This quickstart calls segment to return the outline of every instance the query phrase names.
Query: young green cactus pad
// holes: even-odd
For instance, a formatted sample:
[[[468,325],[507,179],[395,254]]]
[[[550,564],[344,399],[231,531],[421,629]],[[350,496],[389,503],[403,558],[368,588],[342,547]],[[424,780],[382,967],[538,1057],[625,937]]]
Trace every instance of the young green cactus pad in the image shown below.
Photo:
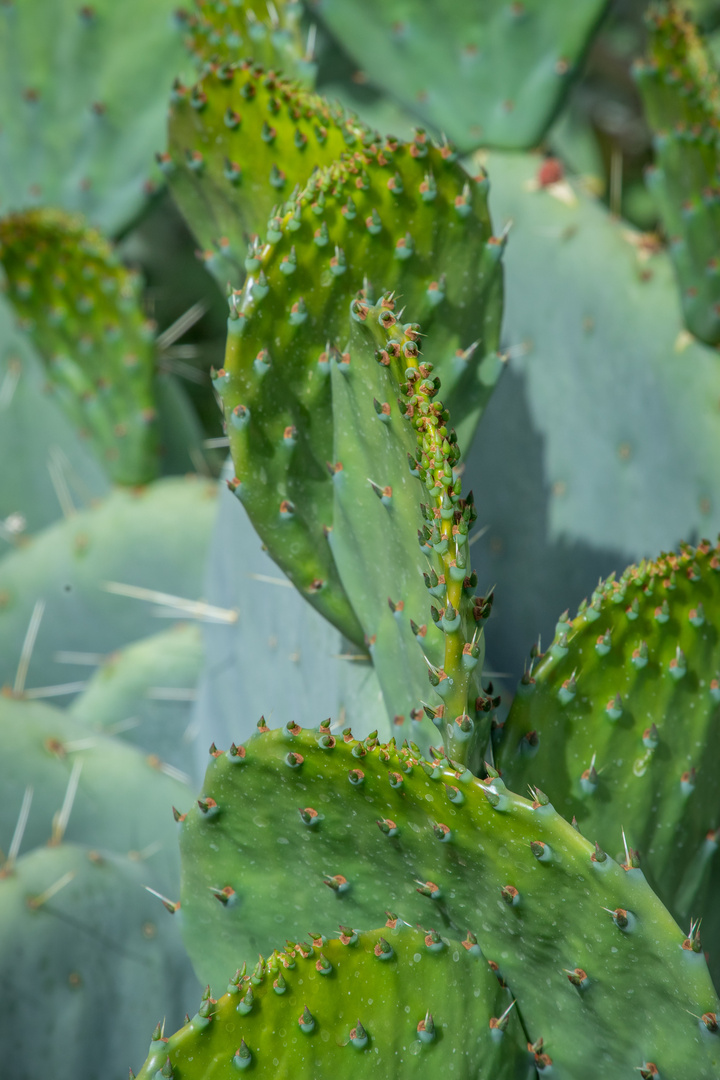
[[[186,44],[199,62],[228,63],[240,58],[251,57],[266,68],[284,72],[289,77],[296,77],[311,85],[315,75],[315,65],[305,46],[300,25],[302,7],[298,0],[282,0],[269,6],[262,0],[195,0],[193,9],[180,14],[185,18],[187,31]]]
[[[550,123],[577,64],[606,7],[604,0],[577,0],[570,6],[545,0],[486,0],[484,4],[467,5],[448,0],[396,0],[390,3],[373,0],[362,8],[345,0],[312,0],[311,10],[324,21],[372,82],[392,95],[436,130],[443,131],[465,150],[481,144],[505,148],[534,147]]]
[[[87,6],[73,0],[39,0],[0,5],[0,175],[4,176],[0,214],[42,204],[82,212],[96,225],[113,234],[127,224],[145,203],[152,155],[162,138],[168,88],[184,61],[182,34],[173,16],[177,0],[129,0],[120,6],[112,0],[96,0]]]
[[[91,438],[97,453],[114,481],[124,484],[142,484],[153,478],[157,471],[156,411],[153,396],[155,358],[152,326],[142,316],[137,278],[114,259],[110,246],[96,230],[88,227],[82,217],[52,210],[36,210],[0,218],[0,262],[5,273],[7,293],[24,328],[31,334],[62,404],[81,433]]]
[[[195,753],[189,728],[191,708],[204,659],[201,628],[196,624],[183,623],[133,643],[106,658],[90,680],[86,689],[75,699],[69,711],[76,719],[110,733],[117,732],[122,738],[186,772],[193,772]]]
[[[555,804],[566,817],[575,816],[582,832],[613,853],[622,852],[621,829],[632,848],[640,851],[642,865],[659,896],[677,914],[677,893],[696,854],[707,848],[706,836],[720,826],[720,796],[716,788],[720,757],[716,730],[720,717],[720,549],[705,543],[629,569],[619,578],[601,582],[574,619],[562,615],[551,647],[523,678],[504,728],[497,759],[507,783],[521,791],[531,782],[551,793]],[[701,916],[701,910],[681,911],[682,916]]]
[[[492,237],[486,206],[487,179],[483,172],[473,181],[453,162],[449,148],[432,146],[420,131],[410,144],[374,141],[325,170],[318,170],[280,218],[269,225],[269,242],[257,259],[241,295],[232,297],[225,368],[215,381],[223,402],[237,475],[234,487],[272,555],[304,595],[352,640],[362,643],[357,620],[339,584],[326,535],[333,522],[334,480],[342,463],[334,458],[330,369],[353,366],[345,347],[349,331],[348,306],[365,279],[364,299],[371,301],[373,290],[395,290],[423,327],[427,351],[443,384],[445,402],[464,437],[472,430],[502,368],[496,354],[501,304],[503,242]]]
[[[337,924],[358,928],[377,926],[386,907],[410,924],[447,934],[470,950],[478,944],[511,990],[538,1063],[560,1077],[631,1080],[648,1061],[666,1076],[695,1077],[711,1080],[720,1068],[720,1042],[715,1033],[716,999],[697,940],[688,941],[635,868],[620,866],[561,819],[539,790],[532,803],[511,793],[498,777],[479,780],[440,757],[429,762],[372,738],[357,743],[349,732],[337,740],[325,725],[315,730],[301,729],[290,720],[282,730],[266,731],[224,752],[214,748],[201,798],[181,824],[183,934],[200,977],[217,986],[226,978],[228,957],[267,953],[279,927],[295,942],[311,928],[313,935],[331,934]]]
[[[522,1080],[527,1074],[528,1053],[511,996],[501,986],[477,947],[469,950],[433,931],[415,930],[392,915],[384,928],[364,933],[342,926],[339,940],[315,936],[312,944],[288,942],[286,947],[260,960],[249,975],[245,966],[231,978],[224,995],[212,999],[209,987],[194,1018],[169,1038],[155,1037],[138,1080],[168,1075],[177,1080],[229,1080],[250,1067],[258,1077],[292,1076],[302,1080],[329,1080],[338,1076],[352,1080],[377,1073],[403,1080],[447,1071],[459,1080],[475,1080],[482,1075],[498,1080]]]
[[[420,355],[421,329],[417,324],[402,323],[395,299],[387,294],[373,307],[360,297],[351,303],[352,327],[345,366],[335,363],[331,370],[334,429],[334,460],[343,464],[334,477],[335,511],[330,545],[344,588],[362,624],[391,716],[423,716],[423,698],[438,696],[433,718],[441,728],[452,758],[479,770],[489,736],[490,716],[473,672],[482,661],[483,645],[480,628],[490,606],[472,595],[477,579],[471,575],[467,537],[476,516],[472,500],[461,500],[461,482],[453,470],[461,457],[455,432],[449,427],[449,414],[437,396],[440,385],[432,364]],[[428,590],[433,601],[428,619]],[[428,692],[428,674],[434,691]]]
[[[157,629],[154,603],[180,617],[202,593],[203,564],[214,521],[217,489],[214,483],[192,477],[166,479],[139,490],[116,489],[100,504],[62,520],[5,555],[0,562],[0,683],[21,690],[55,686],[87,680],[88,668],[82,656],[77,663],[72,653],[106,654]],[[34,611],[39,621],[24,653],[23,646]],[[201,615],[204,608],[192,609],[189,614]]]
[[[654,133],[655,165],[647,172],[647,181],[656,198],[679,284],[686,324],[695,335],[712,345],[720,342],[720,266],[717,255],[720,244],[720,188],[717,181],[720,162],[720,86],[713,59],[697,32],[688,13],[675,3],[664,3],[651,10],[648,17],[650,32],[647,61],[636,63],[635,72],[643,98],[647,119]]]
[[[598,578],[654,552],[670,549],[685,537],[715,535],[720,528],[720,409],[720,366],[716,351],[691,338],[684,329],[671,259],[625,222],[611,220],[605,208],[574,183],[535,190],[542,157],[494,153],[483,158],[491,178],[491,213],[498,232],[510,219],[514,223],[504,259],[507,296],[504,337],[510,355],[508,379],[499,386],[500,399],[487,411],[463,479],[474,488],[481,526],[491,526],[473,549],[475,565],[483,568],[481,585],[494,585],[503,602],[493,616],[492,660],[498,670],[522,672],[522,658],[541,629],[546,643],[560,611],[579,600]],[[582,558],[592,565],[591,576],[577,571]]]
[[[100,845],[124,855],[134,851],[136,858],[144,860],[145,881],[164,891],[176,891],[179,868],[171,812],[173,805],[181,812],[191,804],[191,790],[172,770],[168,770],[157,756],[144,754],[118,739],[100,733],[62,711],[37,702],[16,700],[0,695],[0,789],[4,794],[0,808],[0,849],[8,850],[27,787],[34,789],[23,840],[25,848],[58,842],[64,835],[71,842]]]
[[[158,1011],[172,1024],[181,1022],[187,999],[199,992],[180,942],[176,922],[166,917],[158,901],[144,890],[145,868],[127,858],[88,847],[62,843],[59,847],[39,848],[0,869],[0,1036],[3,1076],[26,1080],[48,1075],[59,1080],[127,1080],[127,1061],[145,1054],[147,1017]]]
[[[348,146],[359,145],[366,128],[344,117],[342,110],[248,60],[237,63],[212,64],[192,89],[176,83],[170,108],[168,153],[158,157],[177,203],[203,248],[205,263],[224,285],[229,280],[238,287],[246,275],[246,262],[253,263],[263,250],[254,242],[248,252],[248,241],[265,229],[268,218],[272,221],[297,184],[305,185],[316,166],[330,165]]]

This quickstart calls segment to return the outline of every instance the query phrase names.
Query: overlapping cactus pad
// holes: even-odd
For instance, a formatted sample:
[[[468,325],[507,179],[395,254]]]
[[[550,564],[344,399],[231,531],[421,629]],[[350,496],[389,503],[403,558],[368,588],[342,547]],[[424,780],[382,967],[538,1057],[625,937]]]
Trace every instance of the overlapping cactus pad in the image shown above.
[[[694,1076],[710,1080],[720,1068],[720,1041],[716,1034],[716,999],[696,937],[686,938],[633,865],[620,866],[568,825],[537,790],[533,803],[511,793],[497,777],[482,781],[441,758],[423,762],[411,749],[332,734],[328,725],[305,731],[289,721],[282,730],[260,732],[242,747],[214,750],[199,803],[180,824],[183,867],[182,915],[185,940],[201,978],[216,986],[225,979],[229,957],[267,953],[281,930],[295,941],[306,933],[331,934],[338,923],[357,928],[377,928],[386,908],[410,923],[480,948],[511,990],[539,1066],[565,1078],[636,1077],[638,1067],[655,1065],[662,1075],[687,1077],[686,1062],[693,1061]]]
[[[606,6],[604,0],[575,0],[571,5],[545,0],[485,0],[481,3],[463,4],[448,0],[371,0],[360,5],[343,0],[311,0],[311,11],[318,14],[354,58],[365,75],[438,130],[444,131],[465,150],[481,144],[504,148],[533,147],[543,135],[569,83],[576,66]]]
[[[155,361],[153,326],[142,315],[137,277],[121,265],[100,233],[88,226],[81,216],[50,210],[33,210],[0,218],[0,262],[5,273],[7,292],[22,325],[30,334],[46,366],[48,378],[70,418],[82,434],[90,438],[97,453],[113,479],[122,484],[143,484],[157,473],[156,413],[153,392]]]
[[[477,947],[468,950],[435,932],[425,933],[392,916],[385,927],[364,934],[343,926],[339,938],[329,940],[319,934],[310,942],[291,943],[263,958],[249,972],[245,965],[233,975],[223,996],[212,998],[208,987],[197,1013],[180,1031],[166,1038],[157,1030],[138,1080],[152,1080],[157,1076],[185,1080],[229,1080],[246,1069],[259,1077],[294,1077],[302,1080],[360,1079],[378,1071],[382,1076],[422,1077],[447,1070],[459,1080],[472,1080],[486,1075],[494,1080],[522,1080],[526,1073],[528,1057],[521,1028],[508,991],[502,989]]]
[[[238,286],[244,278],[247,245],[250,238],[264,230],[269,217],[272,221],[297,184],[305,185],[316,166],[330,165],[348,146],[359,145],[366,126],[345,117],[342,110],[250,60],[211,65],[193,88],[176,83],[170,108],[168,152],[159,158],[175,199],[205,251],[205,263],[224,285],[228,279]]]
[[[648,18],[650,33],[648,60],[636,63],[635,70],[650,126],[653,130],[656,162],[646,176],[656,198],[678,280],[686,323],[692,332],[711,345],[720,342],[720,189],[717,170],[720,164],[720,84],[712,56],[693,26],[689,13],[676,3],[663,3],[651,11]]]
[[[412,316],[422,322],[425,344],[443,384],[444,399],[460,432],[470,433],[502,369],[496,354],[500,309],[502,244],[491,236],[484,175],[472,180],[420,134],[411,144],[377,143],[315,174],[286,215],[271,225],[270,243],[254,265],[241,297],[232,303],[225,369],[215,381],[222,396],[237,474],[236,490],[272,555],[306,596],[350,637],[358,641],[357,623],[339,587],[326,536],[333,523],[333,481],[338,465],[334,455],[334,418],[330,374],[334,364],[354,378],[352,354],[347,349],[350,302],[365,280],[364,297],[371,302],[381,290],[396,290]]]
[[[521,791],[529,782],[551,792],[558,808],[566,817],[576,816],[581,831],[614,853],[622,850],[621,829],[625,830],[629,847],[640,850],[642,864],[660,897],[677,912],[680,889],[687,886],[686,873],[693,860],[708,861],[716,845],[714,834],[720,824],[720,795],[717,784],[720,754],[716,731],[720,716],[720,548],[706,543],[627,569],[619,578],[602,581],[574,619],[562,615],[550,650],[532,666],[521,682],[498,749],[498,763],[508,784]],[[681,914],[702,915],[702,911],[692,907]]]

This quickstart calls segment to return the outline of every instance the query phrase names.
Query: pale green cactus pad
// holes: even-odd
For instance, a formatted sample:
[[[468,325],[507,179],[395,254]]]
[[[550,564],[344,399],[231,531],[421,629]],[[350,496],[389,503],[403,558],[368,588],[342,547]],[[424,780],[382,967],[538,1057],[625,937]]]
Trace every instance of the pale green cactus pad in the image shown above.
[[[73,0],[35,0],[0,5],[0,173],[3,177],[0,214],[44,204],[84,213],[94,224],[113,234],[126,225],[146,203],[148,180],[160,178],[153,165],[153,153],[162,145],[168,89],[184,61],[182,26],[175,18],[176,0],[138,0],[120,5],[110,0],[83,5]]]
[[[94,660],[158,629],[157,611],[179,617],[188,611],[182,604],[196,602],[201,598],[205,555],[213,526],[216,508],[216,484],[195,477],[166,479],[137,490],[116,489],[97,505],[57,522],[12,550],[0,562],[0,685],[32,690],[87,681],[87,653]],[[23,661],[23,644],[34,613],[38,622],[32,647]]]
[[[330,28],[372,83],[384,90],[436,130],[443,132],[465,150],[482,144],[503,148],[531,147],[541,139],[556,110],[606,6],[604,0],[576,0],[570,6],[549,0],[487,0],[483,3],[459,4],[451,0],[373,0],[361,7],[344,0],[311,0],[310,9]]]
[[[155,898],[146,893],[144,867],[125,857],[91,847],[69,844],[39,848],[0,869],[0,965],[4,974],[0,986],[0,1040],[5,1075],[24,1080],[50,1075],[60,1080],[127,1080],[127,1062],[145,1054],[147,1018],[158,1011],[172,1024],[181,1023],[187,1001],[200,992],[180,943],[177,926]]]

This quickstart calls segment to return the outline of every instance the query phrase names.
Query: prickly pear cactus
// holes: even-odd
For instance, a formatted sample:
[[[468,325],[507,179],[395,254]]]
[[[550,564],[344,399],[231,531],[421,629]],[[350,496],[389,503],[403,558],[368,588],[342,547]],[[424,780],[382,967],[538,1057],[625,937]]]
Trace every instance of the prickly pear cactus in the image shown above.
[[[0,685],[36,691],[54,687],[63,693],[68,684],[84,683],[88,678],[87,653],[94,663],[110,652],[157,629],[157,611],[177,617],[203,615],[205,607],[196,605],[202,591],[204,560],[214,521],[217,489],[212,482],[192,477],[162,480],[140,490],[116,490],[94,508],[74,513],[9,551],[0,562]],[[33,616],[33,633],[24,647]]]
[[[346,118],[340,109],[247,59],[237,63],[212,65],[193,87],[175,84],[169,113],[168,152],[159,158],[174,198],[203,248],[205,265],[225,284],[229,279],[237,288],[245,278],[247,259],[251,264],[261,252],[258,241],[247,243],[272,221],[297,184],[305,185],[315,167],[332,164],[348,146],[360,145],[366,127]]]
[[[718,167],[720,163],[720,85],[713,60],[686,11],[676,3],[664,3],[651,10],[647,18],[650,31],[647,60],[636,62],[635,74],[641,91],[647,118],[654,133],[655,164],[647,171],[647,182],[656,199],[679,284],[686,325],[697,337],[713,345],[720,341],[720,264],[717,257],[720,244],[720,189],[718,185]]]
[[[153,325],[144,318],[140,304],[138,278],[123,267],[114,257],[108,242],[79,216],[52,210],[37,210],[0,218],[0,259],[5,275],[5,288],[23,329],[28,331],[44,361],[48,377],[69,417],[82,435],[89,438],[112,479],[125,485],[142,484],[156,476],[158,465],[156,411],[153,393],[155,358]]]
[[[145,1054],[147,1020],[157,1009],[173,1025],[181,1022],[186,1001],[199,992],[180,944],[176,924],[164,917],[159,903],[144,890],[145,868],[128,858],[91,847],[65,843],[57,847],[41,847],[0,868],[0,965],[5,975],[0,985],[0,1043],[3,1049],[3,1069],[18,1080],[33,1080],[50,1070],[56,1080],[93,1080],[101,1066],[104,1080],[127,1080],[127,1060]]]
[[[174,19],[175,0],[134,0],[121,6],[109,0],[83,5],[73,0],[37,0],[33,3],[3,3],[0,8],[0,172],[4,178],[0,214],[45,204],[84,213],[93,224],[115,234],[133,218],[147,201],[153,154],[161,144],[168,88],[184,61],[182,26]]]
[[[687,1061],[708,1080],[720,1066],[720,1043],[714,1031],[715,996],[698,942],[685,936],[654,895],[638,869],[620,866],[567,824],[538,790],[532,802],[512,794],[498,777],[479,780],[440,757],[426,763],[409,749],[332,735],[327,728],[301,730],[290,720],[283,729],[257,734],[243,746],[213,751],[201,798],[181,824],[183,934],[200,977],[217,986],[224,981],[228,955],[267,954],[282,919],[283,932],[296,942],[310,926],[314,935],[331,934],[338,922],[351,927],[377,926],[386,907],[410,924],[445,933],[469,950],[477,943],[510,988],[541,1067],[551,1064],[560,1077],[635,1077],[637,1068],[653,1062],[662,1075],[684,1075]],[[634,970],[643,973],[637,992],[618,1001],[617,986],[627,986]]]
[[[241,504],[227,487],[226,481],[235,475],[229,459],[220,482],[218,513],[208,558],[203,595],[209,604],[237,610],[238,618],[233,622],[205,621],[202,626],[206,657],[193,716],[197,727],[198,781],[205,772],[207,746],[213,741],[229,745],[232,740],[242,741],[254,732],[259,717],[264,714],[272,724],[291,714],[306,727],[312,725],[317,715],[338,717],[340,726],[350,724],[360,736],[377,729],[384,741],[398,728],[387,711],[372,662],[367,654],[348,641],[297,593],[269,556]],[[406,719],[401,728],[403,736],[417,739],[422,722]]]
[[[694,860],[708,861],[714,848],[705,841],[720,825],[720,805],[715,780],[720,764],[714,732],[720,718],[720,642],[717,637],[720,608],[720,550],[707,543],[628,569],[622,576],[601,582],[573,620],[565,613],[558,622],[556,636],[545,655],[534,660],[520,684],[497,748],[497,762],[508,785],[522,791],[531,782],[552,793],[556,807],[568,818],[575,816],[581,831],[613,854],[622,853],[622,828],[629,848],[639,850],[644,871],[660,898],[682,919],[703,915],[691,894],[679,908],[679,893],[688,885],[687,870]]]
[[[464,482],[474,489],[481,527],[489,526],[473,551],[483,590],[495,585],[500,598],[493,617],[492,658],[498,670],[520,677],[527,652],[540,631],[545,645],[553,634],[558,612],[578,604],[598,579],[656,552],[672,550],[684,537],[715,535],[720,529],[720,488],[714,463],[720,456],[720,368],[716,351],[691,338],[685,331],[670,258],[625,222],[612,222],[605,208],[570,180],[560,190],[538,187],[539,155],[489,154],[483,160],[491,179],[491,212],[497,229],[514,222],[504,258],[507,297],[503,345],[509,354],[508,368],[467,459]]]
[[[472,181],[448,157],[447,150],[431,146],[421,133],[407,146],[381,141],[315,175],[269,234],[270,242],[248,278],[242,296],[232,300],[225,368],[215,380],[223,401],[237,475],[234,487],[274,558],[306,597],[351,639],[362,644],[357,618],[340,586],[326,534],[333,524],[333,481],[338,469],[333,443],[331,368],[347,364],[348,306],[367,275],[364,297],[372,303],[374,288],[395,289],[422,322],[448,404],[462,433],[471,431],[501,371],[496,349],[500,311],[502,242],[492,237],[486,209],[486,178],[482,173]],[[309,412],[314,416],[311,429],[304,421]]]
[[[482,696],[475,672],[481,670],[484,642],[480,631],[491,605],[472,595],[478,579],[471,573],[468,539],[476,514],[472,498],[461,498],[461,480],[452,472],[460,458],[457,434],[449,425],[449,413],[438,395],[442,382],[420,352],[422,333],[419,324],[403,323],[394,297],[385,294],[375,307],[358,298],[350,306],[353,324],[345,363],[334,363],[331,370],[335,440],[334,525],[328,539],[345,590],[361,622],[388,709],[400,722],[423,715],[424,697],[437,695],[438,705],[426,709],[445,736],[453,758],[478,769],[489,732],[488,700]],[[434,601],[427,620],[428,594]],[[377,558],[378,545],[385,555]]]
[[[571,6],[539,0],[491,0],[482,4],[466,5],[444,0],[395,0],[389,4],[374,0],[361,8],[344,0],[312,0],[311,8],[341,42],[370,81],[390,94],[434,129],[444,132],[464,150],[486,144],[504,149],[536,146],[551,120],[606,6],[604,0],[579,0]]]
[[[383,929],[364,933],[342,927],[339,939],[314,938],[313,944],[291,943],[259,961],[250,974],[245,966],[230,977],[225,994],[213,999],[207,990],[194,1017],[179,1031],[166,1038],[156,1031],[138,1080],[148,1080],[165,1072],[179,1080],[230,1078],[252,1067],[259,1077],[284,1075],[317,1080],[338,1076],[360,1078],[377,1069],[408,1077],[425,1077],[429,1071],[449,1069],[461,1080],[471,1080],[485,1074],[501,1080],[519,1080],[527,1072],[527,1053],[511,996],[503,990],[477,948],[468,950],[434,932],[424,933],[392,917]]]
[[[27,787],[32,788],[33,794],[23,840],[26,849],[62,840],[91,845],[96,844],[124,855],[132,853],[144,865],[144,881],[165,892],[177,888],[178,862],[172,819],[173,804],[181,812],[192,803],[192,790],[176,771],[168,768],[157,755],[146,755],[116,738],[102,734],[63,711],[34,701],[15,700],[0,696],[0,786],[4,792],[0,816],[0,848],[7,851]]]
[[[147,753],[157,755],[166,763],[191,774],[194,770],[194,738],[191,715],[197,684],[205,660],[200,626],[192,623],[179,623],[169,629],[134,642],[103,660],[81,694],[74,700],[69,710],[73,717],[139,747]]]

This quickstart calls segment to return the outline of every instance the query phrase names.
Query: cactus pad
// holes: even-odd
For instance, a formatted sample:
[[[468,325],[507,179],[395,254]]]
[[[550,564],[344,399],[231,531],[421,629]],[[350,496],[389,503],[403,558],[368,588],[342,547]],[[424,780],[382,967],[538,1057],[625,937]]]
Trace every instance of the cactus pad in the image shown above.
[[[5,272],[7,293],[23,326],[31,334],[65,410],[82,434],[89,437],[112,478],[121,484],[142,484],[157,473],[157,441],[153,387],[155,361],[152,326],[142,316],[137,278],[115,260],[109,244],[79,216],[52,210],[39,210],[0,218],[0,262]]]
[[[345,927],[339,940],[316,939],[313,944],[292,944],[261,959],[250,975],[238,970],[221,997],[204,996],[197,1014],[180,1030],[166,1039],[155,1039],[137,1080],[151,1080],[165,1069],[176,1080],[229,1080],[250,1067],[258,1077],[294,1076],[300,1080],[327,1080],[339,1076],[352,1080],[379,1070],[400,1080],[427,1076],[429,1071],[448,1070],[459,1080],[471,1080],[486,1075],[498,1080],[520,1080],[527,1057],[520,1028],[509,994],[503,990],[477,948],[473,953],[438,935],[414,929],[393,918],[384,929],[363,933]]]
[[[193,477],[166,479],[139,490],[115,490],[98,505],[56,523],[6,555],[0,563],[0,685],[14,686],[24,638],[37,601],[46,601],[24,686],[31,689],[87,680],[88,666],[56,660],[58,651],[106,654],[157,629],[156,609],[145,600],[108,592],[107,583],[151,589],[150,599],[162,600],[164,594],[193,602],[201,595],[205,555],[214,523],[217,490],[215,484]]]
[[[106,658],[70,709],[73,717],[104,731],[113,732],[116,728],[122,739],[160,757],[166,762],[186,772],[193,771],[194,750],[188,729],[192,704],[204,659],[201,630],[197,625],[185,623],[135,642]]]
[[[488,0],[481,4],[458,4],[450,0],[373,0],[361,7],[343,0],[313,0],[311,7],[329,27],[372,82],[395,97],[430,126],[443,132],[465,150],[482,144],[511,149],[536,145],[556,111],[576,66],[606,6],[604,0],[578,0],[570,6],[545,0]]]
[[[690,15],[675,4],[664,4],[648,13],[650,33],[647,61],[636,63],[635,73],[643,98],[647,119],[654,133],[655,165],[647,173],[648,186],[655,195],[679,284],[686,325],[696,336],[712,345],[720,342],[720,265],[717,258],[720,245],[720,188],[717,181],[720,162],[720,85],[713,59],[693,25]]]
[[[112,0],[98,0],[85,6],[73,0],[39,0],[35,3],[5,3],[0,6],[0,172],[3,178],[0,214],[43,204],[81,212],[107,233],[116,233],[135,216],[147,200],[153,153],[162,142],[168,88],[184,61],[182,34],[173,16],[177,0],[135,0],[119,5]]]
[[[720,826],[720,803],[716,782],[720,761],[716,730],[720,717],[720,549],[703,542],[698,549],[684,548],[679,556],[671,554],[626,570],[622,576],[601,583],[573,620],[563,615],[548,651],[523,678],[504,729],[497,761],[508,784],[520,791],[530,782],[551,793],[555,804],[566,817],[576,816],[581,831],[613,854],[622,850],[621,828],[630,846],[640,851],[641,863],[659,896],[676,913],[679,889],[691,860],[706,847],[706,835]],[[680,912],[683,917],[703,913],[694,908]]]
[[[411,144],[375,143],[313,176],[276,228],[241,296],[232,299],[225,369],[215,382],[223,400],[237,476],[234,487],[272,555],[306,597],[351,639],[362,642],[356,619],[340,587],[326,535],[333,523],[333,480],[338,466],[334,453],[330,367],[347,365],[348,306],[365,279],[364,296],[372,302],[374,291],[396,290],[425,332],[425,349],[443,383],[444,400],[465,440],[470,435],[502,366],[495,356],[500,311],[502,242],[492,238],[486,208],[486,176],[470,181],[442,148],[431,146],[420,133]]]
[[[22,1080],[33,1080],[50,1072],[54,1080],[96,1080],[100,1068],[104,1080],[127,1080],[127,1061],[145,1054],[148,1015],[166,1015],[169,1024],[180,1023],[189,997],[199,992],[179,939],[177,924],[144,889],[145,869],[127,858],[88,847],[65,843],[58,847],[36,849],[0,871],[0,962],[4,975],[0,985],[0,1033],[4,1074]]]
[[[34,793],[23,841],[26,849],[57,839],[57,829],[72,842],[95,845],[124,854],[132,853],[144,862],[145,881],[164,891],[177,892],[178,866],[171,807],[183,810],[191,803],[191,789],[181,780],[163,772],[163,763],[155,756],[148,756],[116,738],[102,734],[64,712],[36,702],[15,700],[0,696],[0,786],[4,796],[0,812],[0,849],[7,850],[27,785],[33,787]],[[71,778],[76,787],[66,825],[58,822]]]
[[[226,977],[227,957],[267,952],[280,927],[295,942],[307,932],[330,934],[338,922],[357,928],[378,926],[387,907],[407,922],[479,945],[509,986],[534,1046],[540,1038],[559,1076],[632,1080],[644,1057],[663,1073],[680,1075],[690,1059],[698,1075],[710,1080],[720,1064],[720,1042],[699,1018],[716,1009],[714,992],[701,954],[683,946],[683,934],[649,888],[638,870],[618,866],[561,819],[538,791],[534,804],[510,793],[499,779],[481,781],[441,760],[422,762],[410,751],[344,736],[336,740],[326,729],[302,730],[290,720],[284,729],[258,735],[239,748],[213,752],[202,795],[181,826],[183,924],[186,943],[202,979],[217,986]],[[618,994],[621,985],[634,993]]]

